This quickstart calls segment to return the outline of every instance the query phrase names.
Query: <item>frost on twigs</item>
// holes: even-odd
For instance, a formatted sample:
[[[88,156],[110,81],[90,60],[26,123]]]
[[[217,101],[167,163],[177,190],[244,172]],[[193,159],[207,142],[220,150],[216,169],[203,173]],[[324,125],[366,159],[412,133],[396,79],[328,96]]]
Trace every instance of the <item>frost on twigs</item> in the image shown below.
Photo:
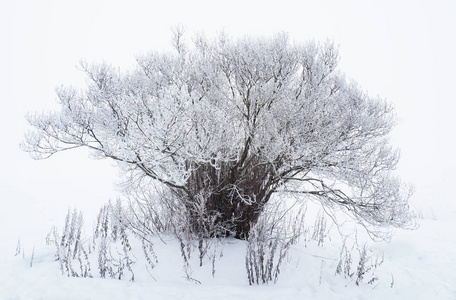
[[[288,254],[291,245],[296,244],[301,236],[307,232],[303,229],[305,210],[303,207],[295,210],[299,213],[292,215],[284,206],[279,203],[274,202],[265,208],[267,213],[263,214],[255,225],[251,227],[248,238],[246,242],[246,252],[245,263],[249,285],[260,284],[276,283],[278,279],[281,269],[281,265]]]
[[[56,259],[59,263],[62,274],[71,277],[93,277],[93,266],[95,263],[98,267],[98,273],[101,278],[105,278],[122,279],[127,276],[126,271],[130,274],[129,280],[133,282],[135,278],[132,267],[135,262],[132,258],[129,232],[122,217],[120,202],[117,202],[116,206],[109,204],[102,207],[98,216],[97,221],[93,235],[90,239],[84,236],[82,231],[83,225],[83,217],[82,212],[74,211],[69,210],[65,220],[65,224],[61,234],[54,226],[46,240],[47,244],[53,244],[56,248]]]
[[[89,247],[83,237],[82,233],[83,221],[83,217],[82,213],[75,210],[69,210],[65,220],[64,230],[59,234],[58,230],[54,226],[49,234],[47,240],[48,244],[54,243],[56,250],[56,259],[60,265],[60,269],[63,275],[67,275],[69,277],[92,277],[91,270],[91,266],[89,258]]]
[[[130,189],[155,184],[162,185],[172,203],[164,206],[183,208],[193,233],[203,234],[208,226],[226,229],[215,234],[246,239],[273,195],[278,192],[294,193],[302,198],[319,201],[329,208],[341,206],[375,234],[380,227],[403,227],[409,223],[408,192],[392,174],[400,154],[389,144],[389,134],[396,120],[391,105],[384,100],[370,97],[354,83],[347,81],[337,66],[339,58],[337,47],[332,43],[291,43],[286,34],[278,34],[268,38],[251,38],[232,39],[223,34],[213,39],[197,36],[193,45],[186,44],[182,30],[176,30],[173,44],[177,51],[173,53],[151,53],[137,57],[138,68],[123,73],[108,64],[90,65],[83,62],[81,66],[88,76],[88,85],[80,91],[64,86],[56,91],[62,110],[51,114],[31,115],[27,119],[35,129],[27,135],[23,148],[37,158],[45,158],[57,152],[78,147],[86,147],[92,150],[96,157],[113,159],[128,174]],[[212,223],[202,224],[201,219]]]
[[[347,279],[355,280],[355,283],[358,287],[365,279],[369,285],[379,280],[375,272],[383,263],[383,255],[380,259],[378,255],[374,258],[372,252],[368,249],[365,243],[361,248],[356,241],[349,250],[347,246],[347,239],[344,239],[340,254],[340,258],[336,270],[336,274],[342,275]],[[356,247],[356,251],[354,251]]]

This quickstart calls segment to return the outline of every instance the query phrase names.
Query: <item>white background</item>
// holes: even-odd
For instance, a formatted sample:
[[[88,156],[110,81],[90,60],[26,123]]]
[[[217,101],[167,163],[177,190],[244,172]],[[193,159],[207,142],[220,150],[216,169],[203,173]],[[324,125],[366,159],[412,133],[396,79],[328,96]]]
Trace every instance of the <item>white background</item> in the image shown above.
[[[206,32],[209,36],[223,30],[230,35],[269,35],[281,31],[288,32],[292,40],[299,41],[333,39],[340,47],[340,68],[373,96],[379,95],[394,103],[400,122],[394,133],[393,142],[403,151],[398,173],[405,181],[413,183],[416,188],[414,202],[426,213],[443,219],[456,213],[452,187],[456,179],[456,162],[454,152],[455,71],[456,63],[455,28],[456,2],[451,0],[407,1],[390,0],[376,1],[287,1],[257,1],[237,0],[223,1],[86,1],[43,0],[13,1],[1,1],[0,12],[0,61],[0,132],[1,136],[0,159],[0,234],[5,245],[14,249],[18,236],[8,235],[7,229],[14,226],[16,235],[39,238],[43,233],[33,229],[60,222],[68,207],[77,207],[83,210],[89,206],[98,206],[116,195],[114,185],[117,173],[111,162],[90,160],[86,151],[58,154],[44,161],[34,161],[19,149],[19,144],[28,128],[24,116],[29,112],[58,109],[54,88],[60,85],[80,85],[84,83],[83,73],[76,68],[81,58],[89,62],[105,61],[126,68],[134,66],[134,56],[152,49],[167,50],[171,35],[171,27],[180,24],[185,26],[189,37],[196,32]],[[20,219],[24,209],[34,218],[26,220]]]

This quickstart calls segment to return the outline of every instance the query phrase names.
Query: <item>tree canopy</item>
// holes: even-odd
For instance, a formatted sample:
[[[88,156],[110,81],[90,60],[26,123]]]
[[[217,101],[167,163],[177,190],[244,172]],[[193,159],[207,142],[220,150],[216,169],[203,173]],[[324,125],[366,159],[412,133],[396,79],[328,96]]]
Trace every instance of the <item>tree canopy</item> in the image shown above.
[[[112,158],[136,179],[159,183],[181,201],[189,216],[193,216],[195,203],[204,206],[206,215],[215,218],[231,234],[241,238],[247,236],[250,226],[255,223],[265,204],[277,193],[293,193],[305,198],[313,198],[329,206],[337,204],[347,209],[363,223],[378,226],[403,226],[408,220],[408,199],[399,181],[391,174],[400,156],[389,143],[389,134],[396,121],[392,106],[382,99],[370,97],[354,83],[347,80],[337,67],[339,58],[337,49],[332,42],[299,44],[290,42],[286,34],[278,34],[269,38],[246,38],[234,39],[222,34],[213,40],[197,35],[192,45],[184,44],[181,31],[174,35],[175,53],[151,53],[137,57],[138,68],[125,72],[106,64],[81,64],[89,79],[86,88],[81,90],[64,86],[56,91],[62,109],[55,113],[29,115],[28,121],[35,129],[27,134],[23,148],[37,158],[45,158],[57,152],[78,147],[89,147],[98,158]],[[201,224],[191,217],[196,231]]]

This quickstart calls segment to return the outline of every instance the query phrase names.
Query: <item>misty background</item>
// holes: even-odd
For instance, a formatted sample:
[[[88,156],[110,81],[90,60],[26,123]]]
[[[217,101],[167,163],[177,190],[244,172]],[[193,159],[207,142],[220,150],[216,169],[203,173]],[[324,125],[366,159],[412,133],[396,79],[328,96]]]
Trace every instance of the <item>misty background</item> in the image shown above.
[[[99,206],[118,195],[115,184],[118,180],[118,172],[113,162],[106,160],[91,160],[85,150],[60,153],[46,160],[36,162],[19,149],[19,145],[28,129],[25,114],[58,109],[54,88],[63,85],[84,86],[84,73],[77,68],[80,59],[90,62],[106,62],[123,69],[134,68],[136,55],[152,50],[169,51],[172,26],[183,25],[190,41],[194,33],[203,32],[210,37],[223,30],[232,37],[247,35],[269,35],[283,31],[288,33],[291,40],[302,42],[312,39],[323,42],[328,38],[340,45],[340,70],[353,79],[370,95],[385,98],[395,105],[399,123],[393,134],[393,144],[401,149],[402,156],[397,172],[403,181],[411,183],[417,188],[410,204],[419,208],[425,216],[438,219],[451,218],[456,214],[456,206],[452,188],[456,179],[455,136],[455,115],[456,101],[454,93],[456,61],[455,21],[456,3],[450,0],[424,1],[297,1],[245,1],[237,0],[217,3],[213,1],[53,1],[2,1],[0,8],[1,63],[0,78],[0,124],[1,128],[0,167],[0,237],[12,243],[8,253],[13,251],[18,237],[7,234],[7,228],[14,228],[17,235],[40,241],[46,233],[34,231],[34,224],[61,224],[68,208],[97,211]],[[33,219],[21,220],[23,210],[36,212]],[[90,224],[94,216],[88,212],[85,219]]]

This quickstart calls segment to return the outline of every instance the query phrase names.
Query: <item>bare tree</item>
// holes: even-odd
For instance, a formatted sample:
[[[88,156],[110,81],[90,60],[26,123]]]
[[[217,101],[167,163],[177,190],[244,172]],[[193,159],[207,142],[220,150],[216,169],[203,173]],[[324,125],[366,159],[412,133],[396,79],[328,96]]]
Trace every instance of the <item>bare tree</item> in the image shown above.
[[[391,175],[400,155],[389,145],[389,134],[396,121],[391,105],[381,99],[371,98],[354,83],[348,82],[337,68],[338,52],[333,43],[320,44],[312,42],[303,45],[291,43],[285,33],[268,38],[243,38],[235,40],[222,34],[213,40],[198,35],[191,45],[184,44],[182,30],[176,30],[173,43],[176,49],[174,53],[151,53],[137,58],[138,68],[124,73],[106,64],[93,65],[81,64],[89,79],[85,90],[64,87],[57,89],[62,111],[53,114],[31,115],[27,120],[36,129],[28,133],[23,148],[39,159],[67,149],[86,147],[92,149],[98,158],[113,158],[130,176],[130,184],[140,188],[155,183],[161,184],[174,203],[177,199],[188,216],[193,230],[201,232],[206,225],[201,220],[201,214],[227,230],[222,234],[244,239],[274,193],[291,193],[318,200],[328,206],[339,205],[352,213],[364,224],[379,226],[403,226],[409,219],[407,198],[399,181]]]

